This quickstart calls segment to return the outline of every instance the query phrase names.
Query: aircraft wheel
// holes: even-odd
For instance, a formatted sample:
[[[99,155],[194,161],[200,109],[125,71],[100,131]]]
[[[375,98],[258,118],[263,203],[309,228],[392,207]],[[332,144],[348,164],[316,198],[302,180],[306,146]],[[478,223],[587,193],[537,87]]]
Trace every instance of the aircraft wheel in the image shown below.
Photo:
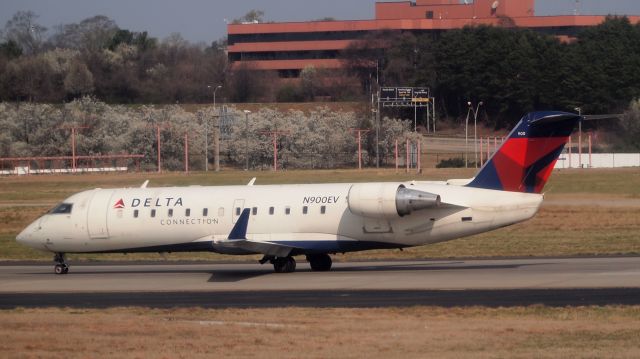
[[[275,272],[278,273],[290,273],[295,271],[296,266],[296,262],[294,258],[290,256],[288,257],[282,257],[274,259],[273,263]]]
[[[332,265],[332,261],[331,257],[327,254],[315,254],[313,255],[307,255],[307,260],[310,264],[311,269],[314,271],[329,271]]]
[[[57,264],[56,266],[55,264],[54,270],[55,274],[59,275],[66,274],[67,274],[69,269],[68,266],[61,264]]]

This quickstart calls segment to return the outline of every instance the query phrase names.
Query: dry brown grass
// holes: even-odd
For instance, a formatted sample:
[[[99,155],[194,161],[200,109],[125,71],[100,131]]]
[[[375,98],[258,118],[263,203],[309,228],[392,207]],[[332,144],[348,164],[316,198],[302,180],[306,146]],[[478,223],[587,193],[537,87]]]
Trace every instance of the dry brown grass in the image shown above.
[[[498,309],[476,308],[445,308],[422,307],[391,309],[308,309],[302,308],[205,310],[201,309],[153,310],[137,308],[120,308],[104,310],[44,309],[0,311],[0,356],[8,358],[35,357],[56,357],[77,358],[100,357],[137,358],[149,357],[160,358],[186,357],[191,358],[234,357],[333,358],[459,358],[463,357],[494,358],[536,357],[541,358],[636,358],[640,356],[640,307],[610,307],[550,308],[533,306],[525,308]]]

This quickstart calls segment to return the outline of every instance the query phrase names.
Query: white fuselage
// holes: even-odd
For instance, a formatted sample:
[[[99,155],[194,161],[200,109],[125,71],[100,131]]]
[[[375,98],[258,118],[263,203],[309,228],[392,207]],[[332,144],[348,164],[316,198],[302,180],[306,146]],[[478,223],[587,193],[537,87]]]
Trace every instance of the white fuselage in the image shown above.
[[[404,216],[366,216],[352,213],[348,198],[353,184],[329,184],[142,188],[116,189],[95,189],[76,194],[63,201],[73,205],[70,213],[46,214],[31,224],[17,237],[18,241],[42,250],[67,253],[82,252],[180,251],[207,250],[233,254],[249,254],[245,251],[235,252],[223,245],[243,208],[252,209],[245,236],[248,240],[285,245],[299,249],[298,254],[317,252],[332,253],[377,248],[409,247],[444,241],[492,230],[531,218],[537,211],[542,201],[542,195],[481,189],[452,185],[442,182],[408,182],[400,184],[408,188],[439,195],[443,204],[439,206],[416,211]]]

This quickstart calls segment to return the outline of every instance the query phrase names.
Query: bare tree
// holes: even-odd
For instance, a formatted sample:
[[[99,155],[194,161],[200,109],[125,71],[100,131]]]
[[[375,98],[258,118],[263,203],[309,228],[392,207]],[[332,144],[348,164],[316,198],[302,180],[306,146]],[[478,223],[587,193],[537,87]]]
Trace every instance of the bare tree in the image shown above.
[[[3,33],[4,38],[7,40],[11,40],[18,44],[22,49],[23,53],[28,54],[32,54],[36,53],[41,49],[47,29],[47,28],[41,25],[36,22],[38,15],[31,11],[18,11],[6,24]]]
[[[261,10],[257,10],[253,9],[249,11],[244,15],[244,16],[238,19],[234,19],[232,22],[233,24],[250,23],[259,23],[264,22],[263,18],[265,13]]]
[[[114,21],[108,17],[99,15],[88,18],[83,20],[79,23],[75,23],[58,26],[57,31],[52,37],[51,42],[57,47],[76,49],[84,51],[93,52],[100,50],[109,46],[112,39],[118,30],[118,27]]]

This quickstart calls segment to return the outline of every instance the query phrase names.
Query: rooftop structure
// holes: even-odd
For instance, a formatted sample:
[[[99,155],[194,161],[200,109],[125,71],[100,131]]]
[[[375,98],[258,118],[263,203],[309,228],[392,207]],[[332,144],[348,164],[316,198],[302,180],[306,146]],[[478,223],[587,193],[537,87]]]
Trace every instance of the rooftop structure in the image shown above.
[[[355,40],[361,39],[370,33],[385,30],[419,33],[440,32],[475,25],[509,26],[527,28],[557,36],[565,41],[569,41],[581,28],[595,26],[603,22],[606,17],[589,15],[534,16],[535,0],[417,0],[398,2],[376,2],[374,20],[323,21],[235,24],[228,24],[228,55],[233,67],[245,66],[254,70],[270,70],[277,71],[281,77],[297,77],[302,69],[308,66],[332,69],[344,67],[339,54]],[[629,16],[633,23],[640,21],[640,16]]]

